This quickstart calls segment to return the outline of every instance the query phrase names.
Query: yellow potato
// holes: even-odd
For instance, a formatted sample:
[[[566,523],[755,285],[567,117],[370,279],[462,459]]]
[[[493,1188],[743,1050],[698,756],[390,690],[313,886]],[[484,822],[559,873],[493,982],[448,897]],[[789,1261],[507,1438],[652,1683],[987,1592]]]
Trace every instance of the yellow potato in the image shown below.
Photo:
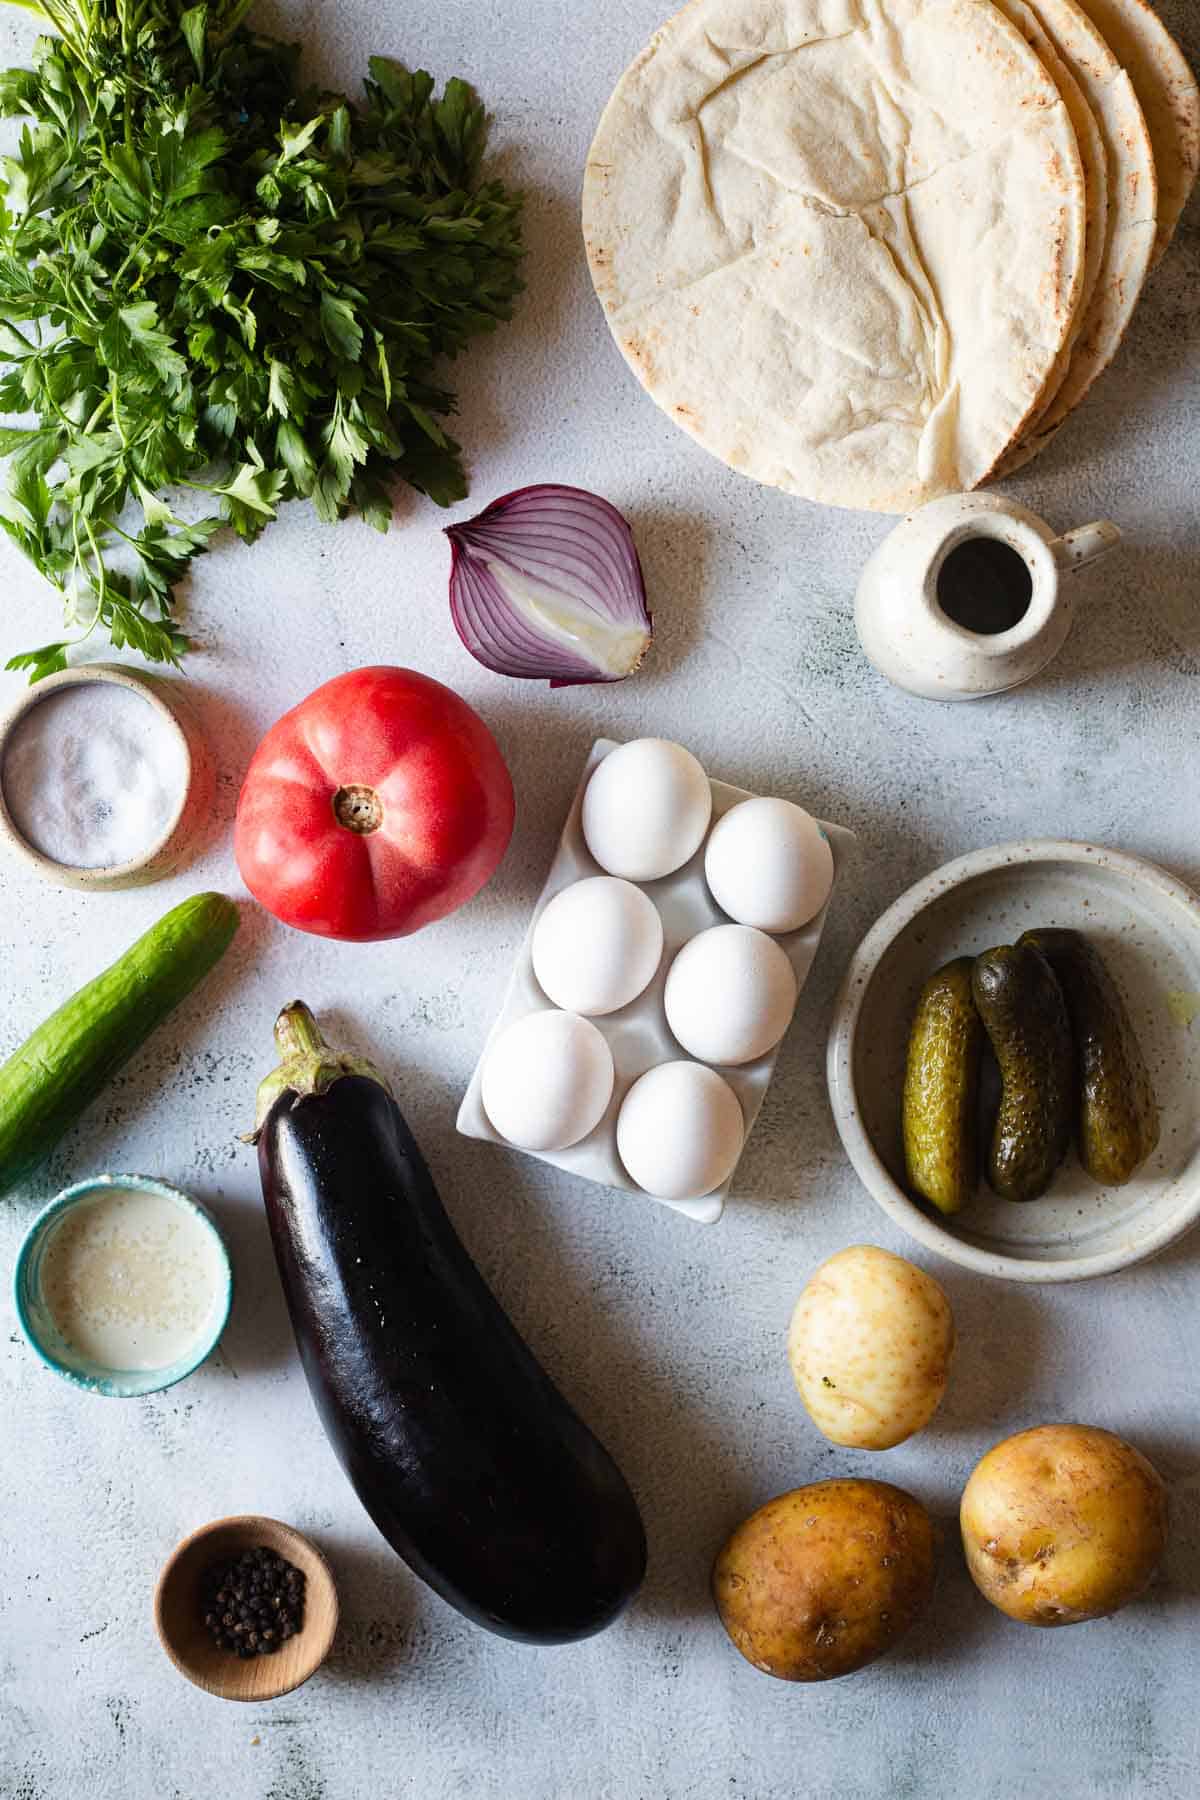
[[[1111,1614],[1143,1592],[1165,1551],[1168,1497],[1161,1477],[1138,1450],[1106,1430],[1077,1424],[1042,1425],[1007,1439],[985,1455],[973,1472],[962,1495],[960,1521],[968,1568],[980,1592],[1000,1610],[1019,1622],[1041,1626],[1068,1625]]]
[[[849,1479],[826,1481],[791,1491],[762,1506],[733,1533],[715,1560],[712,1582],[714,1598],[722,1623],[738,1650],[759,1670],[787,1681],[819,1681],[850,1674],[889,1650],[926,1607],[933,1584],[933,1530],[928,1513],[911,1495],[887,1483]]]
[[[927,1425],[943,1396],[955,1342],[955,1328],[949,1301],[937,1281],[902,1258],[874,1246],[862,1245],[845,1249],[820,1266],[800,1296],[793,1313],[788,1340],[789,1362],[802,1400],[818,1429],[833,1442],[851,1447],[882,1451],[900,1443]]]

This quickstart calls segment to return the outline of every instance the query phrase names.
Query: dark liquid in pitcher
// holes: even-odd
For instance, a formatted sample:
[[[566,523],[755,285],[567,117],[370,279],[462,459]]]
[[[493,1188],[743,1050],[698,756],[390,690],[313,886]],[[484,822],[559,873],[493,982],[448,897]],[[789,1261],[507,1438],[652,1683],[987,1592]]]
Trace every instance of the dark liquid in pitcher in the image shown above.
[[[1027,613],[1032,593],[1032,577],[1026,562],[1014,548],[995,537],[975,537],[958,544],[946,558],[938,574],[937,599],[942,612],[958,626],[977,635],[997,635],[1012,629]]]

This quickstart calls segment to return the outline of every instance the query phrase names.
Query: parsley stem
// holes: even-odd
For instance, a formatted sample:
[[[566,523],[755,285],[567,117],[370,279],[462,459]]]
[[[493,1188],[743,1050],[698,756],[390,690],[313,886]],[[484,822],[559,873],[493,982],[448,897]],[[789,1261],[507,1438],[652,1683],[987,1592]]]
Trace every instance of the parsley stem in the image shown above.
[[[128,448],[129,441],[121,417],[117,397],[117,379],[114,373],[110,379],[109,397],[112,405],[113,421],[124,448]]]
[[[159,216],[157,212],[152,220],[127,253],[112,280],[111,286],[114,294],[130,264],[157,229],[159,224]]]
[[[96,425],[113,402],[111,393],[105,393],[84,426],[82,435],[86,437],[90,435]]]
[[[107,570],[90,521],[85,514],[83,522],[95,562],[95,574],[98,578],[97,607],[95,616],[89,629],[93,629],[101,614],[107,591]]]
[[[69,438],[74,439],[77,433],[77,428],[75,424],[62,409],[50,389],[44,368],[41,372],[41,386],[43,397],[60,421],[66,431]]]
[[[62,277],[62,284],[64,296],[69,299],[77,313],[81,313],[91,325],[99,325],[98,315],[87,303],[79,289],[77,283],[65,272]]]
[[[128,0],[123,0],[119,7],[121,22],[122,49],[124,54],[126,92],[123,109],[123,133],[126,146],[132,153],[134,147],[133,128],[133,115],[130,98],[136,88],[132,60],[132,48],[130,38],[130,21]]]
[[[98,589],[79,540],[78,521],[79,516],[76,512],[72,517],[72,531],[74,547],[74,560],[77,569],[87,577],[88,585],[97,596],[96,605],[90,622],[75,643],[84,642],[94,631],[101,617],[103,590],[103,564],[101,563],[102,586]],[[68,623],[83,623],[79,620],[72,598],[67,615]],[[91,529],[84,521],[94,551],[99,555]]]

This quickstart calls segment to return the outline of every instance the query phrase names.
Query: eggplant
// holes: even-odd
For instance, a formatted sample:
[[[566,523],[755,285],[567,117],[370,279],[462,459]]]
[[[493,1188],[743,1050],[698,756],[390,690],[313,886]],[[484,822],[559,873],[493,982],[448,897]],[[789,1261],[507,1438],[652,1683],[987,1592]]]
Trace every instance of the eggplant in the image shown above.
[[[444,1211],[425,1161],[382,1077],[370,1065],[330,1050],[308,1009],[296,1001],[282,1011],[274,1034],[284,1062],[260,1087],[256,1133],[262,1186],[274,1249],[304,1372],[325,1430],[366,1512],[410,1568],[466,1617],[503,1636],[542,1645],[575,1641],[608,1626],[635,1593],[645,1573],[646,1539],[636,1502],[619,1468],[542,1370],[473,1264]]]

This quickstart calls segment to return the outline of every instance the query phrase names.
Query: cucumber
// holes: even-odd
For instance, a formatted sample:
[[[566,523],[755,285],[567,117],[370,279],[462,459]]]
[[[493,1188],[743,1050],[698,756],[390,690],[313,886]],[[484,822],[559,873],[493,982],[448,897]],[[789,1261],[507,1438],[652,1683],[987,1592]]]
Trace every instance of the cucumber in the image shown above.
[[[0,1069],[0,1195],[7,1191],[40,1163],[118,1069],[220,959],[231,942],[238,925],[238,909],[228,897],[209,892],[192,897],[169,912],[108,969],[69,999],[28,1038]]]

